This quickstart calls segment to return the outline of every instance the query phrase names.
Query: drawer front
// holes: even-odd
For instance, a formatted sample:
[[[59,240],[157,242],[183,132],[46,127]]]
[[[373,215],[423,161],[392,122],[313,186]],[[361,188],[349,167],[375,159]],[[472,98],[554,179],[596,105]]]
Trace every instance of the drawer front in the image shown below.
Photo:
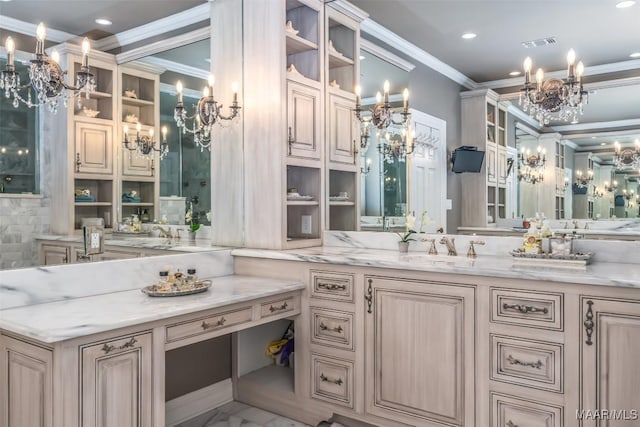
[[[562,427],[563,408],[535,401],[518,399],[510,396],[491,393],[492,414],[491,427]]]
[[[217,314],[195,320],[174,324],[166,327],[166,342],[168,343],[189,337],[209,333],[242,323],[249,322],[252,320],[252,307],[248,306],[235,310]]]
[[[294,311],[295,307],[294,297],[288,297],[275,300],[265,303],[261,304],[261,318],[277,315],[288,312]]]
[[[312,397],[318,399],[353,408],[353,363],[349,361],[312,354]]]
[[[312,297],[347,302],[354,302],[354,297],[353,290],[354,276],[351,274],[334,272],[318,271],[311,271]]]
[[[559,330],[563,330],[563,294],[557,293],[543,293],[496,288],[491,288],[492,315],[491,322],[511,324],[544,329]]]
[[[354,350],[353,341],[353,313],[330,310],[315,307],[311,307],[312,334],[311,339],[313,343],[337,347],[350,350]]]
[[[492,352],[491,357],[492,364],[491,379],[560,393],[563,389],[563,346],[559,344],[519,339],[496,335],[491,335]]]

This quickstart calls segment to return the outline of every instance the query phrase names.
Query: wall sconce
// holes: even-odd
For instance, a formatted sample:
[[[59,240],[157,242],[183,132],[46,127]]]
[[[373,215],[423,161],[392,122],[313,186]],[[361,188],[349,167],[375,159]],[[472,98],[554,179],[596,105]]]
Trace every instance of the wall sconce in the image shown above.
[[[576,182],[574,183],[574,187],[581,188],[586,188],[591,181],[593,181],[593,172],[592,170],[588,170],[587,174],[585,176],[581,170],[577,170],[576,173]]]
[[[546,150],[538,146],[536,155],[531,154],[530,150],[523,147],[521,151],[519,156],[520,164],[535,170],[544,168],[546,161]]]
[[[605,181],[604,184],[604,190],[608,192],[615,192],[618,186],[618,183],[615,179],[610,185],[608,181]]]
[[[566,193],[566,190],[569,184],[569,179],[568,177],[564,177],[564,179],[563,184],[560,185],[556,184],[556,193]]]
[[[604,191],[602,190],[598,190],[596,186],[594,185],[593,184],[592,193],[592,197],[596,199],[602,198],[604,195]]]
[[[366,160],[366,165],[363,169],[363,167],[360,167],[361,174],[365,175],[366,176],[370,172],[371,166],[371,160],[372,159],[368,158]]]
[[[527,167],[519,170],[518,176],[518,180],[526,182],[526,183],[535,184],[543,182],[544,178],[544,175],[542,171],[536,171],[531,168],[527,166]]]
[[[168,145],[166,140],[167,128],[163,126],[162,129],[162,139],[159,148],[156,148],[156,143],[153,139],[154,133],[153,127],[149,129],[149,135],[141,135],[141,125],[139,122],[136,126],[136,135],[134,140],[130,141],[128,138],[128,127],[126,124],[123,129],[124,137],[123,143],[124,147],[130,151],[137,151],[142,156],[151,157],[154,151],[160,153],[160,160],[164,159],[168,153]]]

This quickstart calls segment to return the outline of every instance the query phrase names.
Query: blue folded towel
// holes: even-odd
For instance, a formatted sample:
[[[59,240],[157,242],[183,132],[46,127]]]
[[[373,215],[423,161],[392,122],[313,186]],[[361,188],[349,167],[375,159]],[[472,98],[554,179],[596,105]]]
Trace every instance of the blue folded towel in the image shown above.
[[[88,195],[75,195],[75,202],[95,202],[96,198],[92,195],[86,196]]]
[[[131,196],[125,193],[125,194],[122,195],[122,202],[127,203],[141,203],[141,197],[137,196]]]

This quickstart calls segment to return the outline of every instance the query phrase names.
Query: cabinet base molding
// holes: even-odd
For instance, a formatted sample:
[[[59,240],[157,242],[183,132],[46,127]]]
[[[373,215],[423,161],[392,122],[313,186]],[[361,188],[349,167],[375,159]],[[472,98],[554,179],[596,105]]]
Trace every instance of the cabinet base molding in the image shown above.
[[[227,379],[208,386],[166,402],[165,408],[166,412],[166,426],[171,427],[221,406],[233,400],[233,391],[231,379]]]

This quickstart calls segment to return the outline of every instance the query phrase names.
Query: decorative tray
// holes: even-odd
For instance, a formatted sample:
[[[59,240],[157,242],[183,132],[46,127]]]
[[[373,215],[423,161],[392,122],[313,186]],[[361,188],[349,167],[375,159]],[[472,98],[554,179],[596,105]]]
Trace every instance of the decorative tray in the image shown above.
[[[335,202],[344,201],[348,201],[350,200],[348,196],[330,196],[329,199],[331,201],[337,201]]]
[[[207,291],[212,284],[212,280],[198,280],[196,281],[185,281],[181,283],[172,283],[166,282],[161,284],[151,285],[142,288],[141,291],[151,297],[171,297],[195,294]]]
[[[307,195],[293,195],[289,194],[287,197],[287,200],[290,201],[311,201],[315,198],[313,196]]]
[[[510,253],[514,258],[514,264],[525,265],[538,265],[536,266],[546,265],[552,267],[583,268],[590,263],[594,255],[593,252],[569,254],[566,255],[554,253],[544,253],[536,254],[526,253],[521,250],[514,250]]]

